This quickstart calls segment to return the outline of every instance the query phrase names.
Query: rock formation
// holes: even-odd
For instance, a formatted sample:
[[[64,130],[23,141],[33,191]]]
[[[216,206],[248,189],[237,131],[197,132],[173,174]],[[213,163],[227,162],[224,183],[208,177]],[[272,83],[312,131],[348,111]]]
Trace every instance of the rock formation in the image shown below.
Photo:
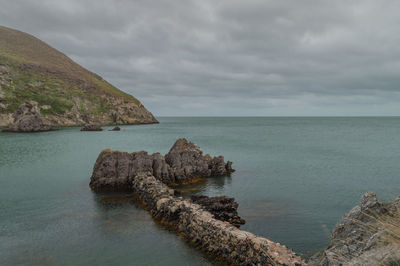
[[[81,130],[82,131],[101,131],[104,129],[102,129],[100,124],[96,123],[89,123],[85,125]]]
[[[117,151],[105,150],[101,152],[96,161],[90,183],[90,187],[95,190],[114,190],[129,189],[131,180],[140,172],[150,172],[159,180],[168,185],[181,183],[190,182],[198,178],[204,178],[216,176],[224,176],[228,175],[234,171],[231,167],[231,162],[224,163],[224,157],[220,156],[212,158],[210,155],[203,156],[200,148],[195,144],[190,142],[185,139],[178,139],[174,145],[165,157],[159,153],[149,154],[144,151],[130,153]]]
[[[202,150],[197,145],[182,138],[177,140],[171,149],[165,156],[165,160],[171,169],[171,177],[174,181],[172,182],[181,183],[198,177],[202,177],[223,176],[232,173],[231,162],[224,163],[224,156],[220,156],[212,158],[209,154],[203,156]]]
[[[400,258],[400,197],[393,202],[385,203],[379,202],[375,193],[369,192],[362,196],[361,203],[346,214],[335,228],[332,234],[330,243],[327,249],[313,256],[309,261],[309,265],[386,265],[392,262],[399,262]]]
[[[245,220],[240,217],[239,216],[237,211],[238,205],[234,198],[232,198],[225,196],[210,197],[202,195],[193,195],[190,199],[195,203],[200,205],[206,210],[213,214],[215,218],[219,220],[228,222],[236,227],[240,227],[240,225],[245,224]]]
[[[121,130],[119,126],[115,126],[111,131],[120,131]]]
[[[14,121],[5,129],[2,131],[11,132],[38,132],[49,131],[52,129],[51,126],[45,123],[41,115],[36,102],[32,101],[28,101],[20,106],[14,113],[12,117]]]
[[[179,182],[184,183],[200,177],[204,178],[219,175],[227,175],[234,171],[231,167],[231,162],[225,163],[222,156],[211,158],[210,155],[203,156],[200,148],[195,144],[179,138],[165,157],[158,152],[151,155],[143,151],[131,153],[107,150],[102,151],[95,164],[90,184],[91,188],[95,190],[126,190],[133,191],[148,208],[155,219],[175,230],[193,243],[199,246],[204,250],[230,264],[237,265],[305,265],[304,261],[291,250],[268,239],[256,236],[248,232],[242,231],[237,228],[245,221],[238,216],[237,210],[238,204],[234,199],[223,196],[216,197],[198,196],[192,196],[190,200],[175,196],[175,191],[166,185]]]
[[[164,184],[149,173],[139,173],[131,182],[132,189],[147,206],[154,217],[175,230],[196,245],[197,245],[207,252],[231,265],[305,265],[304,261],[291,250],[284,246],[274,242],[268,239],[257,236],[249,232],[239,230],[234,226],[229,223],[218,220],[208,211],[201,206],[188,199],[173,196],[173,190]]]

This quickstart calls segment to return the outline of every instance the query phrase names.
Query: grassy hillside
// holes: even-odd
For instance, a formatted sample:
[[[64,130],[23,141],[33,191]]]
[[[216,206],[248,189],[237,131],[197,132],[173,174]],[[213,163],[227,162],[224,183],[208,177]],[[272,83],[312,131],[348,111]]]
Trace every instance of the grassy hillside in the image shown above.
[[[79,109],[81,113],[92,115],[105,114],[115,108],[115,99],[142,108],[140,102],[132,96],[119,90],[104,80],[99,76],[85,69],[60,52],[38,39],[28,34],[12,29],[0,26],[0,113],[13,113],[19,105],[27,100],[37,101],[41,107],[42,113],[52,115],[63,115],[80,102]]]

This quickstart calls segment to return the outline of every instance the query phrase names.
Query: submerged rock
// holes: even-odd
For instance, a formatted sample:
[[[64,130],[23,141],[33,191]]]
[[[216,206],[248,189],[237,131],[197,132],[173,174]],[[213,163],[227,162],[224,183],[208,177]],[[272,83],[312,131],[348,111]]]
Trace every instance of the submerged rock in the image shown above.
[[[115,126],[111,131],[120,131],[121,130],[119,126]]]
[[[89,123],[85,125],[81,130],[82,131],[101,131],[104,129],[102,129],[100,124],[96,123]]]
[[[51,126],[45,123],[42,117],[38,107],[37,103],[33,101],[28,101],[20,106],[14,113],[12,117],[14,121],[7,128],[2,131],[9,132],[39,132],[48,131],[52,130]]]
[[[239,216],[237,211],[238,205],[234,198],[232,198],[225,196],[210,197],[202,195],[194,195],[190,197],[192,201],[202,206],[206,210],[213,214],[215,218],[219,220],[228,222],[233,225],[237,227],[241,225],[245,224],[245,220],[240,217]]]
[[[178,139],[170,151],[165,157],[159,153],[149,154],[144,151],[130,153],[117,151],[105,150],[101,152],[96,161],[90,183],[90,187],[95,190],[118,190],[127,188],[135,175],[141,172],[150,172],[156,178],[164,183],[169,185],[174,184],[190,182],[197,178],[205,178],[215,176],[224,176],[228,175],[234,171],[231,167],[231,162],[225,163],[222,156],[212,158],[209,155],[203,156],[200,148],[195,144],[190,142],[185,139]]]
[[[375,193],[369,192],[362,196],[360,204],[355,207],[343,217],[334,229],[331,237],[331,241],[327,249],[313,256],[309,261],[309,265],[384,265],[396,260],[400,260],[400,198],[396,199],[394,202],[386,203],[379,202]]]

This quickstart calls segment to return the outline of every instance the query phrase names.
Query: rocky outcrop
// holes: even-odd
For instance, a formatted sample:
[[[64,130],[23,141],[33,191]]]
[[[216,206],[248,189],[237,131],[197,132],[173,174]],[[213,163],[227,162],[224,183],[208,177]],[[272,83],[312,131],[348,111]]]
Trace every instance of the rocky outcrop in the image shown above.
[[[102,129],[100,124],[96,123],[89,123],[85,125],[81,130],[82,131],[101,131],[104,129]]]
[[[175,182],[179,183],[199,177],[223,176],[229,174],[233,171],[231,167],[231,162],[224,163],[224,156],[220,156],[212,158],[209,154],[203,156],[202,150],[197,145],[182,138],[183,139],[178,139],[170,150],[165,156],[165,160],[171,168],[172,178]]]
[[[241,225],[245,224],[245,220],[240,217],[239,216],[237,211],[238,205],[234,198],[232,198],[225,196],[210,197],[202,195],[193,195],[190,199],[195,203],[200,205],[206,210],[213,214],[215,218],[219,220],[228,222],[233,225],[237,227]]]
[[[189,200],[174,196],[171,189],[149,173],[140,173],[131,181],[132,189],[147,206],[154,217],[181,234],[193,243],[212,255],[221,259],[230,264],[237,265],[305,265],[301,258],[296,255],[293,251],[284,246],[274,242],[268,239],[257,236],[249,232],[239,230],[234,226],[228,223],[215,219],[213,215],[201,206]]]
[[[288,248],[272,241],[238,229],[240,224],[244,224],[244,220],[239,217],[237,212],[238,204],[234,199],[223,196],[209,198],[205,196],[192,196],[191,200],[175,196],[175,191],[166,185],[178,182],[187,182],[199,177],[209,177],[217,175],[227,175],[233,171],[230,162],[225,163],[223,157],[203,156],[200,147],[184,139],[178,139],[167,155],[163,156],[159,153],[149,154],[143,151],[131,153],[107,150],[102,151],[95,164],[90,184],[91,188],[95,190],[126,190],[133,191],[146,206],[156,220],[178,232],[190,241],[207,252],[233,265],[305,265],[304,261]]]
[[[32,101],[28,101],[20,106],[14,113],[12,116],[13,120],[11,124],[5,129],[2,131],[9,132],[21,132],[25,133],[32,132],[38,132],[49,131],[52,129],[51,126],[45,123],[39,111],[37,103]]]
[[[360,205],[354,207],[351,211],[344,215],[342,219],[335,228],[332,234],[330,243],[327,249],[313,256],[309,261],[309,265],[385,265],[400,260],[400,197],[393,202],[385,203],[379,202],[375,193],[369,192],[362,196]]]
[[[178,139],[174,145],[165,157],[159,153],[149,154],[144,151],[130,153],[117,151],[105,150],[101,152],[96,161],[90,183],[90,187],[95,190],[117,190],[129,188],[132,180],[134,176],[141,172],[149,172],[162,182],[169,185],[190,182],[198,178],[206,178],[216,176],[223,176],[228,175],[234,171],[231,166],[232,162],[225,163],[222,156],[212,158],[210,155],[203,156],[200,148],[195,144],[190,142],[185,139]]]

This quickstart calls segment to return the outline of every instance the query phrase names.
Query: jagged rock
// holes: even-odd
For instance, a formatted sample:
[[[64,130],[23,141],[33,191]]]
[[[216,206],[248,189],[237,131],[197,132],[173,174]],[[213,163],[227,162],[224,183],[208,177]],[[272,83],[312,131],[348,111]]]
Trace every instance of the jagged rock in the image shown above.
[[[206,210],[213,214],[215,218],[219,220],[228,222],[233,225],[237,227],[241,225],[245,224],[245,220],[240,217],[239,216],[237,211],[238,205],[234,198],[232,198],[225,196],[210,197],[202,195],[194,195],[190,197],[192,201],[202,206]]]
[[[14,113],[12,117],[14,121],[9,125],[10,126],[2,131],[8,132],[39,132],[48,131],[52,130],[51,126],[45,123],[40,113],[37,103],[33,101],[28,101],[20,106]]]
[[[81,130],[82,131],[101,131],[104,129],[102,129],[100,124],[94,123],[89,123],[85,125]]]
[[[340,222],[336,226],[331,237],[331,241],[327,249],[313,256],[309,261],[309,265],[384,265],[392,260],[400,259],[400,242],[398,241],[400,232],[399,228],[400,224],[400,198],[391,203],[382,203],[378,201],[376,194],[372,192],[368,192],[362,196],[360,205],[355,206],[351,211],[344,215]]]
[[[231,162],[224,163],[224,157],[222,156],[212,158],[208,154],[204,156],[202,155],[202,151],[197,145],[182,138],[177,140],[165,157],[166,162],[172,168],[173,178],[178,183],[199,177],[223,176],[228,175],[233,171],[231,167]]]
[[[222,156],[211,158],[209,155],[203,156],[202,152],[198,146],[184,139],[179,139],[170,151],[165,157],[158,153],[150,155],[145,151],[130,153],[117,151],[105,150],[101,152],[95,164],[90,184],[91,188],[95,190],[118,190],[121,188],[129,188],[129,183],[136,174],[142,172],[150,172],[159,180],[168,185],[172,184],[190,182],[195,178],[205,178],[213,176],[223,176],[228,175],[234,171],[231,167],[231,162],[225,163]]]

